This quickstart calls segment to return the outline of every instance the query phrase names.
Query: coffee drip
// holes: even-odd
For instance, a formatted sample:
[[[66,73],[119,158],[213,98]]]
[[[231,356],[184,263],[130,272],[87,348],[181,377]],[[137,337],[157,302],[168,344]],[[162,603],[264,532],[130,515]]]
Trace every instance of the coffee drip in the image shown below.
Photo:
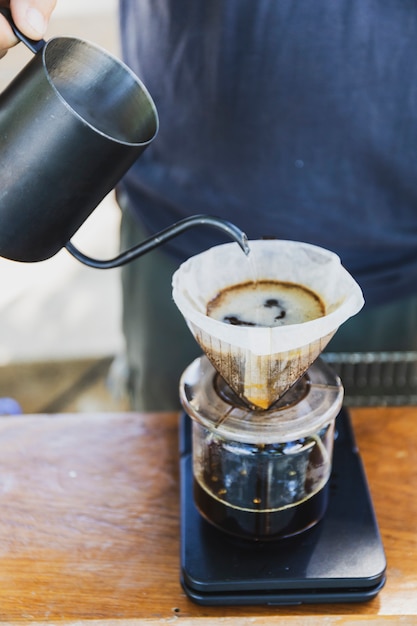
[[[186,261],[173,276],[173,296],[191,331],[205,354],[187,367],[179,383],[182,406],[193,421],[193,455],[194,501],[201,515],[222,531],[241,538],[261,541],[279,539],[300,533],[318,522],[326,511],[329,478],[331,470],[335,419],[343,402],[343,388],[340,380],[318,357],[339,326],[362,308],[363,300],[360,288],[333,253],[305,243],[275,240],[249,241],[250,253],[247,260],[236,245],[230,244],[215,247]],[[208,315],[208,306],[218,295],[236,285],[263,285],[275,282],[298,286],[317,296],[323,304],[323,314],[308,321],[286,325],[262,327],[247,323],[231,324]],[[267,296],[267,307],[277,307],[278,298]]]
[[[321,353],[340,325],[360,310],[363,304],[362,294],[358,285],[341,264],[338,255],[318,247],[298,242],[274,240],[249,241],[250,253],[246,259],[236,245],[228,244],[214,247],[190,259],[180,266],[173,278],[173,298],[195,338],[215,368],[237,394],[249,407],[266,410],[274,404],[305,372]],[[224,289],[234,285],[268,280],[284,282],[303,286],[318,295],[324,304],[325,315],[304,323],[264,328],[248,326],[230,325],[207,316],[207,305]]]

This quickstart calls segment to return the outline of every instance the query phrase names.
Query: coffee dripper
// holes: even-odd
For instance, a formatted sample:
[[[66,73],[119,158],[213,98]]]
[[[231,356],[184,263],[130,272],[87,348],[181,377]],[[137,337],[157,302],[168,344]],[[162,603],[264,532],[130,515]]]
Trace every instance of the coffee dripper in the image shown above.
[[[249,242],[250,252],[246,260],[237,247],[226,243],[187,260],[173,276],[173,299],[204,354],[187,366],[180,380],[180,396],[184,411],[180,421],[181,483],[181,582],[186,594],[199,604],[290,604],[308,602],[362,601],[375,596],[384,584],[386,560],[366,481],[343,400],[343,387],[340,379],[319,356],[341,324],[363,307],[362,291],[334,254],[316,246],[294,241],[264,240]],[[324,315],[310,321],[272,328],[231,325],[207,315],[207,304],[220,293],[236,285],[252,285],[255,292],[257,281],[273,281],[302,286],[318,295],[324,304]]]
[[[312,245],[292,241],[262,240],[250,242],[250,254],[246,261],[234,245],[227,244],[213,248],[186,261],[173,276],[173,298],[205,355],[187,368],[181,380],[180,395],[185,411],[193,420],[193,443],[194,497],[201,514],[221,530],[242,538],[258,540],[278,539],[299,533],[317,523],[326,510],[328,481],[330,476],[335,419],[342,405],[343,391],[341,380],[318,357],[340,325],[362,308],[363,300],[359,286],[343,267],[335,254]],[[233,285],[255,283],[262,280],[278,280],[287,284],[302,285],[320,296],[326,309],[323,316],[304,323],[270,327],[252,327],[226,324],[207,315],[207,303],[219,292]]]

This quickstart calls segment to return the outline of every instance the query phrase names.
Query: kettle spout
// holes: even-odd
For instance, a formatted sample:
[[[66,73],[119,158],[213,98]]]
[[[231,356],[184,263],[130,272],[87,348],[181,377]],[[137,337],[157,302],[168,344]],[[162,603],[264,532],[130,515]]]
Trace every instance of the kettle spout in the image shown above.
[[[112,259],[106,260],[101,260],[92,258],[79,251],[70,241],[65,246],[68,252],[78,260],[86,265],[99,269],[108,269],[122,266],[132,261],[191,228],[199,226],[209,226],[221,231],[228,236],[238,244],[245,255],[248,255],[250,250],[247,235],[232,223],[224,219],[207,215],[195,215],[179,221]]]
[[[224,219],[207,215],[195,215],[178,222],[164,231],[170,233],[169,238],[173,237],[187,229],[197,226],[207,226],[215,228],[221,231],[228,236],[238,244],[246,256],[249,254],[250,250],[247,237],[245,233],[232,223]]]

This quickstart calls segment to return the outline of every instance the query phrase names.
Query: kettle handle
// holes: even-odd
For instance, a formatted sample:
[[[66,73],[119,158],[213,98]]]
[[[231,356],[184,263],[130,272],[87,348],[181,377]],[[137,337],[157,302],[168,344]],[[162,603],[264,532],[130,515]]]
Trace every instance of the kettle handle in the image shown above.
[[[42,39],[38,40],[34,40],[27,37],[18,29],[12,17],[10,9],[5,7],[0,7],[0,12],[5,18],[9,24],[17,38],[31,50],[31,52],[36,53],[43,49],[46,43],[46,41]]]
[[[86,265],[98,269],[108,269],[122,266],[132,261],[192,227],[201,226],[209,226],[218,229],[235,241],[240,247],[246,256],[250,250],[246,234],[230,222],[221,218],[205,215],[194,215],[180,221],[152,236],[141,243],[122,253],[113,259],[103,260],[94,259],[85,255],[81,252],[69,241],[65,246],[68,252],[78,260]]]

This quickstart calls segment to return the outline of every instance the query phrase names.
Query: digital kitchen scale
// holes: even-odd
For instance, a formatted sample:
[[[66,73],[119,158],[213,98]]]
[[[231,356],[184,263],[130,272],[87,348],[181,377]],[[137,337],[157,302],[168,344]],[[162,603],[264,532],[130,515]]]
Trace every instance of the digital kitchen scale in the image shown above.
[[[204,605],[288,605],[310,603],[356,602],[369,600],[376,596],[385,583],[386,560],[362,464],[355,442],[349,416],[343,408],[336,420],[333,466],[330,485],[328,507],[324,518],[314,527],[294,537],[277,541],[255,542],[237,539],[220,531],[203,519],[194,505],[193,496],[191,421],[186,414],[182,414],[180,427],[181,477],[181,581],[186,594],[197,603]]]

